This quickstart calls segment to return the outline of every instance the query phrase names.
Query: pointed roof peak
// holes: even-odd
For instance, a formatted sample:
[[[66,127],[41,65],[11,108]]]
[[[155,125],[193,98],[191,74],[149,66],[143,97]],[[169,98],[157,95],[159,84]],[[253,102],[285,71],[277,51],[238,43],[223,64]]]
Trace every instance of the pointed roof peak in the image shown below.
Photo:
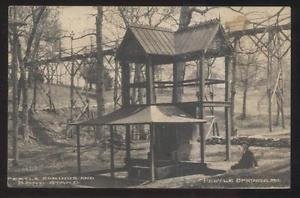
[[[155,27],[147,25],[139,25],[135,24],[131,24],[130,23],[129,28],[134,28],[147,29],[157,31],[159,31],[170,32],[172,33],[175,32],[170,29],[161,27]]]

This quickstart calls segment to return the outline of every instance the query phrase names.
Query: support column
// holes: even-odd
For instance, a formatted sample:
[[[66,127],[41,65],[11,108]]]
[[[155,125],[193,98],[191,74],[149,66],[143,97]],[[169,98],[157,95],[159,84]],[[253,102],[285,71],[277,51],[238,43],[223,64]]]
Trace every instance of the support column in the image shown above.
[[[122,88],[121,92],[122,96],[122,106],[125,106],[130,104],[130,91],[129,87],[130,79],[130,67],[128,63],[126,62],[120,62],[121,67],[122,83]]]
[[[126,133],[125,137],[126,147],[126,168],[128,172],[128,175],[130,170],[131,164],[131,158],[130,147],[131,149],[130,141],[131,137],[130,139],[130,125],[126,125],[125,128],[126,126]]]
[[[230,160],[230,153],[231,139],[231,135],[229,127],[229,108],[231,107],[225,106],[225,116],[224,114],[225,120],[225,127],[226,145],[226,160]],[[231,57],[227,56],[225,58],[225,101],[226,103],[229,99],[229,74],[230,58]]]
[[[177,103],[178,101],[178,73],[177,64],[174,63],[173,66],[173,85],[172,96],[173,94],[172,99],[172,103]]]
[[[203,103],[204,99],[204,93],[205,79],[204,75],[205,55],[203,51],[203,54],[200,59],[198,67],[198,71],[199,85],[198,99],[199,103],[198,104],[198,118],[200,119],[204,119],[204,107]],[[200,155],[201,163],[205,163],[205,136],[204,123],[200,123],[199,126],[200,139],[201,143],[200,148]]]
[[[73,122],[73,115],[74,99],[74,85],[75,69],[74,61],[73,59],[71,63],[70,80],[70,122]],[[74,53],[73,50],[73,38],[74,34],[72,32],[71,34],[71,55],[72,57]]]
[[[114,126],[110,125],[110,169],[111,177],[114,178],[114,140],[113,127]]]
[[[280,36],[279,32],[276,33],[277,39],[277,46],[279,46],[278,51],[277,49],[278,61],[278,68],[280,72],[278,87],[279,97],[277,97],[279,101],[278,101],[280,105],[278,110],[281,115],[281,122],[283,130],[285,128],[284,111],[284,104],[283,100],[284,94],[284,83],[283,79],[284,73],[283,75],[282,58],[282,53],[281,48],[282,42],[281,42],[282,40]],[[279,113],[278,115],[278,125],[279,123]]]
[[[118,80],[119,72],[119,67],[117,59],[115,57],[115,69],[114,73],[115,79],[114,77],[113,93],[114,106],[114,110],[118,109],[117,108],[118,100],[118,84],[119,78]]]
[[[76,132],[77,136],[76,134],[77,140],[77,161],[78,175],[81,175],[81,166],[80,151],[80,127],[78,124],[76,127]]]
[[[153,87],[154,81],[154,71],[153,73],[154,67],[153,69],[154,65],[152,63],[151,58],[148,58],[146,66],[146,104],[150,105],[155,103],[155,99],[154,86]]]
[[[267,86],[268,104],[268,109],[269,127],[269,131],[272,132],[272,99],[271,101],[272,95],[271,91],[272,73],[272,48],[273,32],[269,31],[271,32],[268,32],[268,54],[267,71]]]
[[[154,149],[155,143],[154,145],[155,137],[155,129],[154,124],[150,124],[150,173],[151,181],[155,181],[155,153]]]
[[[237,134],[236,130],[235,129],[235,121],[234,117],[235,107],[235,103],[236,85],[236,72],[237,54],[237,49],[238,51],[237,43],[240,38],[239,37],[235,37],[234,40],[234,49],[232,61],[231,74],[232,74],[231,79],[231,98],[230,96],[231,104],[230,118],[231,126],[231,135],[236,136]]]

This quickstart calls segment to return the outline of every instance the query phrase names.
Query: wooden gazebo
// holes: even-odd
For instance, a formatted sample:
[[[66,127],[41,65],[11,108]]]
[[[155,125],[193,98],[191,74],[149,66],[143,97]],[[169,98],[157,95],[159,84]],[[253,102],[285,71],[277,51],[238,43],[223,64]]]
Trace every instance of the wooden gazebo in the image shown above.
[[[205,123],[204,112],[204,107],[225,107],[225,113],[226,157],[228,160],[230,155],[229,108],[230,110],[229,93],[229,82],[228,78],[230,59],[232,49],[225,37],[224,31],[218,20],[211,20],[186,29],[174,32],[166,29],[157,28],[142,26],[130,26],[127,30],[123,40],[117,51],[116,57],[120,63],[122,71],[122,107],[118,110],[97,119],[74,123],[72,124],[77,126],[77,139],[78,169],[79,173],[81,172],[80,165],[80,143],[79,132],[80,126],[89,125],[110,125],[111,143],[113,138],[113,125],[122,125],[126,127],[126,167],[129,176],[136,176],[135,172],[136,168],[141,167],[145,168],[152,181],[156,178],[163,178],[163,172],[174,171],[178,169],[178,163],[171,160],[164,164],[165,159],[158,159],[155,155],[161,152],[157,146],[159,139],[155,137],[157,126],[189,125],[194,124],[198,125],[201,148],[199,166],[205,165],[205,138],[206,136],[203,123]],[[138,167],[138,161],[131,160],[130,153],[130,126],[137,124],[145,124],[150,125],[150,152],[147,160],[142,161]],[[155,93],[156,88],[154,78],[154,65],[173,64],[173,82],[164,82],[173,88],[173,95],[176,99],[171,103],[157,103]],[[211,57],[225,57],[225,79],[205,80],[204,75],[205,58]],[[198,78],[186,81],[178,81],[178,72],[177,63],[191,61],[198,60],[199,64],[197,68]],[[208,83],[215,84],[213,83],[225,83],[225,101],[204,101],[204,86]],[[178,102],[176,98],[179,86],[188,86],[192,84],[198,86],[198,101]],[[130,83],[130,63],[141,64],[145,64],[146,68],[146,79],[144,82]],[[131,104],[130,95],[132,88],[145,88],[146,92],[146,97],[145,104]],[[113,151],[113,144],[111,144],[111,171],[112,177],[114,172]]]

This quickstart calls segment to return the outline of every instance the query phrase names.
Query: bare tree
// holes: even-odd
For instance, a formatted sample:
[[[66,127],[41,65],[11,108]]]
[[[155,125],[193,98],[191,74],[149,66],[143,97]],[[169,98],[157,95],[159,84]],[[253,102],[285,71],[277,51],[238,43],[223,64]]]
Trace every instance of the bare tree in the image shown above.
[[[24,47],[25,49],[25,53],[23,57],[22,52],[22,44],[19,37],[18,36],[16,40],[17,44],[17,52],[20,70],[20,78],[19,82],[22,92],[22,114],[21,118],[22,118],[21,132],[23,135],[25,141],[29,141],[29,135],[30,131],[29,127],[28,118],[29,114],[28,95],[27,91],[28,83],[27,70],[28,64],[32,51],[32,47],[34,39],[35,39],[38,26],[40,23],[41,17],[46,9],[45,5],[40,7],[32,7],[30,16],[32,17],[32,26],[30,29],[27,40]],[[20,9],[23,7],[19,8]]]
[[[97,60],[96,69],[97,77],[98,75],[96,86],[96,91],[97,109],[97,116],[100,117],[103,115],[105,110],[104,105],[104,68],[103,59],[102,40],[102,31],[103,13],[103,9],[102,5],[97,7],[96,26],[96,36],[97,50],[97,54],[96,58]],[[99,139],[101,139],[102,135],[101,134],[101,128],[97,127],[96,133]]]
[[[17,100],[18,102],[17,95],[17,89],[18,85],[17,74],[18,67],[17,56],[17,45],[16,47],[17,39],[17,24],[18,26],[16,19],[16,7],[10,7],[9,11],[11,15],[9,15],[11,20],[12,20],[10,24],[12,33],[12,39],[10,35],[9,36],[11,49],[12,59],[12,63],[11,80],[13,85],[12,92],[12,105],[13,111],[12,109],[13,133],[13,139],[12,143],[13,151],[13,166],[19,165],[18,164],[19,159],[18,144],[18,107]]]
[[[47,78],[48,89],[47,96],[50,102],[49,106],[50,110],[54,110],[54,104],[51,99],[51,82],[54,76],[57,71],[57,63],[53,68],[53,64],[47,64],[42,68],[35,63],[38,59],[45,58],[43,59],[50,58],[54,58],[59,49],[56,49],[55,47],[59,41],[58,37],[59,38],[62,32],[60,25],[58,21],[59,12],[57,8],[47,8],[41,18],[40,24],[37,28],[36,37],[34,40],[32,53],[30,59],[30,61],[32,64],[28,72],[28,85],[31,87],[33,83],[33,95],[30,109],[31,108],[34,112],[36,108],[37,85],[43,78]]]
[[[238,61],[237,62],[238,66],[237,71],[238,74],[237,79],[237,84],[242,88],[243,92],[242,108],[242,112],[241,119],[246,119],[247,115],[247,96],[249,89],[253,87],[256,84],[257,76],[260,70],[259,64],[257,58],[258,60],[257,54],[251,54],[241,55],[241,53],[238,57]]]

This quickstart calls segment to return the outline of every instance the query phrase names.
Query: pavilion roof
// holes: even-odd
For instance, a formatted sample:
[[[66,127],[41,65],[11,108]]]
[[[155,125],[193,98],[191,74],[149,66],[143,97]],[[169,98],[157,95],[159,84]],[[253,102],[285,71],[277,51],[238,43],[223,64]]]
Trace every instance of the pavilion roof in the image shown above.
[[[90,120],[73,123],[70,125],[114,125],[137,124],[149,124],[154,123],[160,124],[158,123],[165,124],[173,124],[196,123],[203,123],[207,121],[195,118],[181,110],[181,109],[173,105],[131,105],[129,106],[123,107],[113,112],[98,118]]]
[[[222,50],[226,53],[224,49],[230,49],[231,47],[225,38],[225,33],[223,28],[218,19],[213,20],[207,21],[175,32],[168,29],[146,26],[139,26],[133,25],[128,28],[123,40],[117,52],[117,57],[121,57],[123,52],[123,57],[130,56],[141,56],[142,53],[149,55],[168,56],[174,56],[183,55],[191,53],[195,53],[205,51],[211,49],[215,50],[215,48]]]

